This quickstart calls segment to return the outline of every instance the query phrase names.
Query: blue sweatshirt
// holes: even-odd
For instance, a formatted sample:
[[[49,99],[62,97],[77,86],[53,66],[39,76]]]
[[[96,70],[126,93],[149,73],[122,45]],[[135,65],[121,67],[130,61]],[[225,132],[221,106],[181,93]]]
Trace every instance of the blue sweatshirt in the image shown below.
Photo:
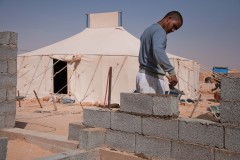
[[[140,70],[143,69],[148,71],[161,77],[162,76],[163,77],[167,71],[168,72],[170,76],[171,75],[175,74],[174,68],[171,64],[165,50],[166,49],[167,37],[165,30],[157,23],[155,23],[146,29],[141,36],[140,40],[141,44],[139,54],[139,58]]]

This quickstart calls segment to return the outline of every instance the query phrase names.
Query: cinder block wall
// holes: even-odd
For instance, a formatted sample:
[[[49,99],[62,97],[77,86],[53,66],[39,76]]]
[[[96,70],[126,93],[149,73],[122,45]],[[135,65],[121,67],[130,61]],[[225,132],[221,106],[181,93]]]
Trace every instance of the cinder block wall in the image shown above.
[[[11,32],[0,32],[0,128],[8,128],[13,127],[15,126],[16,108],[16,95],[17,75],[17,37],[18,37],[17,33]]]

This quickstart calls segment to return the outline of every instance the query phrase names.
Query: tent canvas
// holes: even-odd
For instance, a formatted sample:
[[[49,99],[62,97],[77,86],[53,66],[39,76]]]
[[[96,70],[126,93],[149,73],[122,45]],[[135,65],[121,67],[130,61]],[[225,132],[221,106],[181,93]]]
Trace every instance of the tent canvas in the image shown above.
[[[53,68],[58,63],[63,61],[67,64],[64,69],[66,70],[67,82],[62,88],[67,88],[67,93],[72,96],[78,101],[103,102],[105,97],[108,70],[110,66],[113,68],[112,83],[112,102],[120,103],[120,92],[131,92],[136,88],[135,80],[139,65],[138,62],[138,54],[141,41],[126,31],[123,27],[116,26],[97,28],[95,23],[94,28],[86,28],[81,32],[71,37],[56,43],[34,51],[19,55],[17,59],[18,63],[18,81],[17,88],[22,96],[26,96],[28,98],[34,98],[33,90],[35,90],[40,98],[47,96],[50,94],[56,94],[60,92],[54,91],[54,84],[62,80],[60,79],[54,81],[55,76],[59,74],[59,72],[54,72]],[[197,62],[170,54],[168,54],[170,60],[175,67],[179,80],[178,88],[184,91],[187,97],[195,98],[198,88],[198,82],[200,65]]]

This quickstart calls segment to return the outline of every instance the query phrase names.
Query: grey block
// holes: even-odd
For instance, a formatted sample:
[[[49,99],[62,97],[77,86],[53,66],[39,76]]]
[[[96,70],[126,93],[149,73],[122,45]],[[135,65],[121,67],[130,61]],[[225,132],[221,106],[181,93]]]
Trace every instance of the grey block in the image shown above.
[[[15,48],[3,46],[0,45],[0,59],[2,60],[6,60],[6,61],[10,59],[16,59],[17,55],[17,50],[16,46]]]
[[[153,113],[152,109],[153,103],[152,96],[146,94],[130,93],[120,93],[120,111],[136,113],[151,115]]]
[[[0,73],[7,73],[8,69],[7,61],[5,60],[0,60]]]
[[[7,114],[9,115],[5,115],[4,123],[4,127],[7,128],[11,128],[15,127],[16,114]]]
[[[223,77],[221,83],[221,97],[222,101],[240,101],[240,78],[235,78]]]
[[[232,152],[227,150],[219,149],[215,148],[215,160],[239,160],[240,158],[240,153]]]
[[[106,129],[100,128],[88,128],[86,129],[82,129],[79,133],[79,148],[88,149],[92,149],[104,146],[105,142],[106,133]]]
[[[149,136],[153,136],[158,137],[171,139],[176,140],[178,140],[178,120],[174,119],[169,119],[171,120],[157,118],[145,117],[146,118],[142,118],[142,126],[143,134]]]
[[[214,147],[209,147],[198,145],[174,141],[172,143],[172,151],[171,156],[173,159],[180,160],[214,160]]]
[[[129,114],[117,111],[113,112],[111,112],[111,129],[116,130],[123,131],[131,133],[142,133],[141,124],[141,117],[139,116]]]
[[[83,129],[88,128],[81,123],[83,122],[75,122],[73,123],[69,123],[68,136],[68,140],[74,140],[78,141],[79,139],[79,132]]]
[[[185,118],[187,119],[180,119],[179,122],[179,139],[180,141],[184,141],[194,143],[206,145],[220,147],[218,148],[223,148],[224,135],[224,131],[223,126],[217,123],[211,121],[198,119],[190,119]]]
[[[0,115],[3,115],[16,114],[16,102],[14,101],[10,101],[12,102],[4,102],[0,104]]]
[[[85,107],[83,110],[83,115],[84,121],[83,119],[83,124],[88,126],[95,127],[110,128],[110,118],[111,118],[110,116],[111,114],[109,109],[104,109],[96,107]]]
[[[0,32],[0,45],[11,45],[16,46],[17,44],[17,42],[18,34],[14,32],[9,32],[10,31],[6,32]]]
[[[179,115],[178,104],[179,100],[178,97],[170,95],[158,95],[153,97],[153,104],[154,102],[153,109],[153,115],[168,117],[178,117]]]
[[[9,87],[7,90],[7,100],[10,101],[15,101],[16,99],[16,87]]]
[[[223,123],[227,123],[240,124],[240,102],[226,102],[222,101],[220,104],[220,121]]]
[[[5,126],[5,116],[4,115],[0,115],[0,129],[4,128]]]
[[[135,150],[135,134],[128,133],[124,132],[118,131],[107,130],[106,135],[106,139],[105,144],[110,148],[122,150],[130,152],[134,152]]]
[[[240,127],[236,127],[226,126],[225,129],[225,148],[228,150],[239,152],[240,152]]]
[[[5,160],[7,155],[7,151],[8,139],[7,137],[0,137],[0,160]]]
[[[6,101],[7,97],[7,89],[3,88],[1,89],[0,87],[0,102],[2,102]],[[1,104],[0,103],[0,105],[1,105]]]
[[[136,153],[142,153],[147,156],[168,159],[170,159],[171,149],[171,141],[169,140],[157,138],[141,136],[142,135],[136,135]]]
[[[7,72],[10,74],[16,74],[17,72],[17,60],[15,59],[11,59],[7,61],[7,65],[8,63],[7,67],[8,65]]]
[[[16,87],[17,81],[16,74],[10,75],[12,74],[5,73],[7,74],[3,73],[2,72],[0,79],[0,88],[3,88]]]

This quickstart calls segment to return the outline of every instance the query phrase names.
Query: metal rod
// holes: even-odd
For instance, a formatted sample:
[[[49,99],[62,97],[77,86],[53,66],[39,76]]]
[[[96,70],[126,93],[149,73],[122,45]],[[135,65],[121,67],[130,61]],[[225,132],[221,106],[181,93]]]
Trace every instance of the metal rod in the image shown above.
[[[192,112],[190,116],[188,117],[191,118],[192,117],[195,110],[201,97],[201,94],[200,94],[195,104],[194,105],[193,111]]]
[[[18,103],[19,101],[19,107],[21,107],[21,103],[19,98]],[[18,93],[18,97],[20,97],[19,90],[16,92]]]
[[[43,108],[40,102],[36,92],[35,91],[34,89],[33,91],[34,93],[41,108]]]
[[[111,100],[111,94],[112,80],[112,67],[110,67],[109,70],[109,74],[108,79],[109,77],[109,83],[108,88],[109,86],[108,93],[108,108],[110,108]]]

